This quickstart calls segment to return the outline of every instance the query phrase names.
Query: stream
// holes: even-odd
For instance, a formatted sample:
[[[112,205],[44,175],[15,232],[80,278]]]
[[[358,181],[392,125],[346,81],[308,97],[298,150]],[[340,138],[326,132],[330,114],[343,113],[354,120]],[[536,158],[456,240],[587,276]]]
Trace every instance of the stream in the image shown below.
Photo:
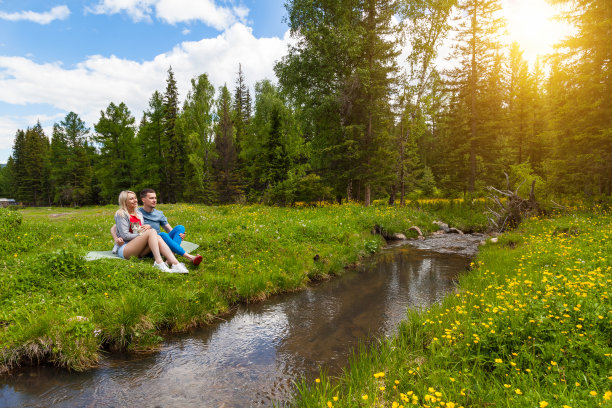
[[[303,378],[313,382],[323,368],[330,375],[340,374],[358,343],[368,344],[382,337],[393,335],[408,308],[427,308],[455,289],[458,275],[465,272],[482,236],[446,234],[420,241],[403,241],[386,248],[354,269],[348,270],[340,277],[312,285],[302,291],[275,296],[264,302],[238,306],[228,315],[208,326],[179,335],[167,336],[160,350],[145,354],[107,354],[98,368],[80,374],[47,366],[24,367],[8,375],[0,376],[0,407],[240,407],[284,405],[291,401],[295,381]]]

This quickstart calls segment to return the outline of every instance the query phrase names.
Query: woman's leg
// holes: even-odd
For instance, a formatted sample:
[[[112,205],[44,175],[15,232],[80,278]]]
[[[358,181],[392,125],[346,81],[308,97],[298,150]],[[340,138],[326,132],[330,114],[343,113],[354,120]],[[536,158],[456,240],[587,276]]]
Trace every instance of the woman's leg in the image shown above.
[[[167,245],[162,237],[158,235],[157,238],[158,247],[160,252],[167,260],[171,265],[174,265],[178,263],[178,260],[177,260],[169,246]]]
[[[163,262],[160,252],[158,241],[158,236],[156,231],[152,229],[148,229],[143,235],[147,237],[148,241],[148,246],[139,256],[141,257],[151,252],[154,258],[156,263],[160,263]]]
[[[128,259],[133,256],[137,256],[139,257],[148,253],[151,251],[150,246],[150,235],[147,230],[144,234],[137,237],[128,242],[125,246],[123,253],[125,259]],[[159,260],[162,258],[158,256]]]

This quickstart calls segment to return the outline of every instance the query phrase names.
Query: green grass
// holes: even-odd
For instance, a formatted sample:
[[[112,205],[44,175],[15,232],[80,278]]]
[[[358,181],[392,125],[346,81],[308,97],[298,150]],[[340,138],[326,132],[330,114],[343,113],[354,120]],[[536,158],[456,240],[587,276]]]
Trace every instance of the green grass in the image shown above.
[[[345,267],[378,250],[383,243],[382,237],[370,234],[375,225],[389,233],[399,232],[415,236],[408,228],[417,224],[425,233],[436,228],[431,221],[438,219],[452,224],[451,217],[469,213],[473,224],[483,229],[485,219],[482,206],[442,206],[438,209],[427,210],[417,207],[360,206],[354,204],[296,208],[281,208],[261,206],[230,206],[210,207],[195,205],[159,205],[173,225],[182,224],[187,227],[187,239],[200,245],[199,253],[205,258],[199,268],[192,267],[189,275],[163,274],[152,267],[152,259],[84,261],[84,255],[90,250],[109,250],[112,246],[109,230],[112,225],[115,206],[76,209],[60,208],[35,208],[16,211],[0,210],[0,226],[3,237],[0,250],[0,372],[25,363],[47,362],[78,371],[97,365],[102,350],[148,350],[158,345],[166,331],[181,331],[204,324],[236,303],[258,301],[274,294],[301,288],[311,281],[342,273]]]
[[[463,407],[612,407],[612,246],[611,217],[609,211],[580,212],[543,219],[531,219],[515,231],[501,236],[498,243],[488,243],[481,251],[472,271],[461,278],[459,291],[427,311],[410,313],[395,338],[383,341],[371,350],[359,350],[344,373],[338,378],[321,377],[316,383],[301,383],[294,406],[381,407],[415,406],[452,408]]]

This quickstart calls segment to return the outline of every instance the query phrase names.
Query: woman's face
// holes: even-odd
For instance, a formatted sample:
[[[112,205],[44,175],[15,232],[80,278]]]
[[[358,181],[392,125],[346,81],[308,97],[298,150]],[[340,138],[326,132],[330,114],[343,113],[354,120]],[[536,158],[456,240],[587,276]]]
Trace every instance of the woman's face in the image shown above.
[[[134,210],[138,205],[137,195],[131,193],[129,194],[128,195],[127,202],[127,206],[130,210]]]

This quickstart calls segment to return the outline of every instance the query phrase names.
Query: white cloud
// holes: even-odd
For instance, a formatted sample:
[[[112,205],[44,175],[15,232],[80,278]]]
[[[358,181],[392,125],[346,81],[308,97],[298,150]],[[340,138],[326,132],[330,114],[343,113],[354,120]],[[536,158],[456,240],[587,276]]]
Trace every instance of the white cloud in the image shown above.
[[[102,0],[94,6],[85,9],[95,14],[114,14],[126,12],[135,22],[144,21],[150,22],[154,12],[156,18],[170,24],[199,21],[219,30],[227,29],[236,22],[244,22],[249,12],[248,8],[241,6],[228,8],[217,5],[214,0]]]
[[[191,33],[191,30],[187,28],[184,28],[181,33],[184,35],[189,35],[187,34]]]
[[[273,65],[286,53],[289,38],[288,33],[282,38],[255,38],[250,27],[237,23],[216,37],[183,43],[149,61],[137,62],[112,56],[106,57],[98,55],[91,56],[71,69],[66,68],[59,62],[39,64],[27,58],[0,56],[0,101],[11,104],[47,104],[63,112],[56,121],[60,120],[68,111],[75,111],[91,128],[99,119],[100,111],[106,109],[110,102],[125,102],[132,113],[138,120],[143,110],[147,109],[149,99],[155,90],[164,91],[168,67],[172,66],[176,78],[181,101],[190,89],[190,80],[203,73],[207,73],[212,84],[217,88],[225,83],[233,89],[239,62],[241,62],[246,81],[252,86],[256,81],[266,78],[274,79]],[[5,117],[0,117],[0,149],[11,148],[16,129],[24,129],[36,123],[36,118]]]
[[[55,20],[65,20],[70,14],[70,9],[65,5],[53,7],[50,11],[41,13],[30,11],[25,11],[10,13],[0,11],[0,19],[11,21],[20,21],[25,20],[45,25],[50,23]]]
[[[92,7],[86,7],[85,10],[94,14],[116,14],[124,12],[128,14],[134,22],[145,21],[151,21],[150,15],[152,12],[152,7],[158,0],[101,0],[99,3]]]

